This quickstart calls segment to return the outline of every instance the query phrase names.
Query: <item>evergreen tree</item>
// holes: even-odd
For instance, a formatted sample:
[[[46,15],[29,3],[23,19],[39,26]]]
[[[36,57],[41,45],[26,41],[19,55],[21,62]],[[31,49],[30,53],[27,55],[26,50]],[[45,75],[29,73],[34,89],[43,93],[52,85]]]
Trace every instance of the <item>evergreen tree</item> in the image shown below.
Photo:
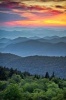
[[[14,73],[14,71],[12,67],[10,70],[9,77],[11,77]]]
[[[55,73],[53,72],[51,76],[51,79],[55,77]]]
[[[45,78],[49,78],[49,73],[47,72],[46,71]]]

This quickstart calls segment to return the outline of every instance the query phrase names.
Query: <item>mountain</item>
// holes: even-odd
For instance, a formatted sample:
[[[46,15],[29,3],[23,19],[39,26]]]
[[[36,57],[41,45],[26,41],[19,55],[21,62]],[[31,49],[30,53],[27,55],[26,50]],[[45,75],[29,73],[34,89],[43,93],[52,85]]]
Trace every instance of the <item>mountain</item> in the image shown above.
[[[37,36],[33,36],[35,37],[29,37],[29,38],[34,40],[39,39],[41,38]]]
[[[66,43],[62,42],[56,43],[42,42],[41,42],[37,40],[27,40],[29,41],[14,43],[10,44],[3,48],[0,48],[0,52],[9,53],[15,54],[21,56],[27,56],[36,55],[40,55],[47,56],[45,55],[50,56],[66,56]]]
[[[50,56],[66,56],[66,37],[60,37],[56,36],[46,37],[48,39],[43,38],[45,37],[41,38],[36,36],[34,37],[29,37],[31,38],[23,37],[19,37],[14,39],[2,38],[0,40],[0,52],[6,53],[10,53],[15,54],[21,56],[27,56],[36,55],[40,55],[47,56],[45,55]]]
[[[0,53],[0,65],[6,66],[8,63],[17,59],[22,58],[20,57],[19,56],[8,53],[9,54],[5,53]]]
[[[61,38],[58,36],[47,36],[43,38],[45,39],[49,39],[50,40],[56,38]]]
[[[0,41],[0,48],[4,48],[10,43],[11,39],[5,38],[1,38]]]
[[[12,44],[16,43],[23,42],[30,40],[29,38],[23,37],[19,37],[14,39],[9,43],[14,43]]]
[[[2,48],[6,47],[6,43],[0,43],[0,48]]]
[[[25,42],[29,40],[38,40],[39,42],[43,42],[54,43],[65,42],[66,44],[66,37],[53,36],[49,37],[49,36],[41,38],[42,37],[33,36],[35,37],[28,37],[30,38],[24,37],[18,37],[14,39],[4,38],[2,38],[0,39],[0,43],[4,43],[13,44],[11,43],[15,44],[13,43]]]
[[[6,43],[10,41],[11,41],[11,39],[3,38],[1,38],[0,41],[0,43]]]
[[[38,41],[43,42],[56,43],[62,42],[66,43],[66,37],[61,37],[51,36],[53,37],[49,37],[41,38],[37,39]]]
[[[9,68],[13,67],[12,68],[16,69],[16,68],[21,71],[23,72],[26,71],[31,72],[29,73],[34,74],[45,75],[46,72],[49,72],[50,76],[54,71],[55,73],[55,75],[62,78],[66,78],[66,57],[55,57],[41,56],[36,56],[22,57],[17,56],[12,54],[4,53],[0,53],[0,66],[4,66]]]
[[[55,29],[41,28],[30,28],[32,29],[28,28],[19,28],[15,27],[17,28],[10,30],[12,31],[8,31],[8,29],[6,30],[1,30],[0,28],[0,38],[10,38],[11,39],[21,37],[34,37],[34,38],[31,39],[34,39],[36,37],[34,36],[39,37],[51,36],[50,37],[48,37],[52,39],[53,38],[57,38],[55,35],[63,37],[64,36],[66,36],[66,29],[62,30],[63,29],[59,29],[59,32],[56,28],[56,31]],[[48,39],[48,38],[44,38],[44,39]],[[19,32],[19,30],[20,30],[20,31]]]

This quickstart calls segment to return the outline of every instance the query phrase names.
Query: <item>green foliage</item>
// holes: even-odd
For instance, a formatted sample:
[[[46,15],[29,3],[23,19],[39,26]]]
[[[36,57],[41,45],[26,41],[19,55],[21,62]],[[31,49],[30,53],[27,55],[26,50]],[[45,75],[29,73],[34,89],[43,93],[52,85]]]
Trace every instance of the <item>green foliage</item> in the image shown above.
[[[22,94],[20,89],[18,85],[16,84],[11,84],[5,89],[4,94],[4,100],[22,100]]]
[[[49,74],[47,73],[46,72],[46,78],[42,77],[41,77],[38,75],[30,75],[28,72],[22,73],[16,70],[10,69],[11,70],[7,69],[8,70],[4,69],[0,68],[3,69],[0,71],[5,70],[3,71],[7,73],[7,77],[9,78],[3,80],[3,77],[1,81],[0,79],[0,100],[66,100],[66,80],[58,78],[57,79],[54,75],[54,73],[53,73],[51,78],[49,77],[47,77]],[[11,72],[14,72],[10,75],[13,75],[9,77],[9,76]]]
[[[0,68],[0,80],[5,80],[6,79],[7,81],[7,71],[5,71],[5,68],[1,67]]]
[[[0,91],[4,90],[7,86],[7,81],[0,81]]]
[[[33,82],[29,83],[25,83],[24,88],[23,86],[24,91],[27,91],[31,93],[37,88],[39,88],[39,84],[36,83],[36,82]]]
[[[52,100],[64,100],[63,94],[58,94],[58,95],[52,98]]]
[[[11,78],[11,79],[8,80],[12,83],[18,83],[22,80],[21,79],[20,75],[18,75],[14,74]]]

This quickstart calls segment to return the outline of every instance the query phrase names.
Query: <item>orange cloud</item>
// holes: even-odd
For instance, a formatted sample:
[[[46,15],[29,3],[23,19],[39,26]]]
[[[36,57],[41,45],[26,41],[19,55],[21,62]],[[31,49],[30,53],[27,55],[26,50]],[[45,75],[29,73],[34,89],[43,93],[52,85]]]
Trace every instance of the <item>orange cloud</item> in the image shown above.
[[[66,13],[61,13],[58,11],[53,10],[49,9],[51,10],[46,10],[41,12],[40,10],[38,15],[36,11],[35,13],[32,11],[28,11],[30,10],[23,11],[14,9],[12,10],[14,14],[17,14],[22,17],[26,17],[27,19],[26,21],[25,19],[23,20],[18,21],[20,20],[17,21],[13,21],[0,23],[1,26],[28,26],[26,27],[31,26],[35,26],[33,27],[37,26],[35,27],[41,26],[39,27],[44,26],[65,26],[66,28]]]
[[[64,14],[60,14],[49,19],[46,19],[44,22],[49,25],[56,26],[66,26],[66,13]]]
[[[35,20],[39,17],[37,15],[29,12],[25,12],[21,14],[18,14],[23,17],[25,17],[32,20]]]

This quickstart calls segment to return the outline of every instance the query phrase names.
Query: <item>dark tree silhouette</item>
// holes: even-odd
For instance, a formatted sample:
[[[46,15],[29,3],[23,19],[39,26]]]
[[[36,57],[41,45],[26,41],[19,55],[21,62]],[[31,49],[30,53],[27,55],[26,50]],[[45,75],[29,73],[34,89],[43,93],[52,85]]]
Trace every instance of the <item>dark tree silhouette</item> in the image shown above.
[[[51,78],[54,78],[55,77],[55,73],[53,72],[51,76]]]
[[[49,73],[47,72],[46,71],[45,78],[49,78]]]

